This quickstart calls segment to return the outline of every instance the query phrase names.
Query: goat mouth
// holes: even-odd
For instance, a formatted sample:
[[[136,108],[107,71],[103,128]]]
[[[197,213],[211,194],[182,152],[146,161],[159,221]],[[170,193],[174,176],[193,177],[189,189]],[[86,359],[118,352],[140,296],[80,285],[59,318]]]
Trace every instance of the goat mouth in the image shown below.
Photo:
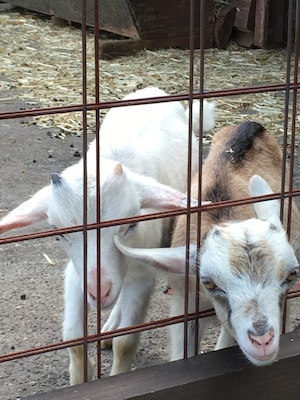
[[[275,361],[275,360],[278,350],[277,348],[272,351],[273,352],[268,353],[264,352],[253,351],[246,350],[242,348],[242,350],[249,361],[255,365],[260,366],[268,365]]]
[[[88,293],[88,303],[94,308],[98,307],[97,306],[97,299],[94,295],[89,292]]]

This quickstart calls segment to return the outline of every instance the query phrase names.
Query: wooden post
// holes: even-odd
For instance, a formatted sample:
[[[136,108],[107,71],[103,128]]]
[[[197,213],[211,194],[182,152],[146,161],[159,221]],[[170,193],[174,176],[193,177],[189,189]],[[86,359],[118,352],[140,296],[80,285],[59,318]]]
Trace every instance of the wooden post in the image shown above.
[[[268,35],[269,17],[269,4],[270,0],[256,0],[255,24],[254,37],[254,45],[261,48],[266,48],[267,46]]]

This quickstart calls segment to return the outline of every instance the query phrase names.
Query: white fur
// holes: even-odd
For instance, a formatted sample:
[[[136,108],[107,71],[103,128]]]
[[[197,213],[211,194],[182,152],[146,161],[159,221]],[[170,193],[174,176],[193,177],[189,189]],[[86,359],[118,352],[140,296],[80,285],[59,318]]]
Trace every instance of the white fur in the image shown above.
[[[204,100],[203,103],[203,132],[209,131],[212,130],[215,124],[215,117],[214,110],[216,105],[215,101],[208,102]],[[199,134],[200,126],[199,122],[200,118],[200,101],[195,100],[197,101],[194,101],[192,106],[193,124],[193,129],[194,133],[198,136]],[[186,109],[186,115],[188,119],[189,117],[189,108]]]
[[[100,209],[101,221],[107,221],[150,213],[156,211],[186,206],[186,197],[181,192],[186,190],[187,178],[188,134],[188,123],[183,106],[177,102],[168,102],[159,104],[119,107],[109,111],[101,127],[100,138],[100,188],[101,202]],[[123,255],[115,246],[113,239],[115,235],[120,235],[127,245],[137,247],[159,247],[163,239],[165,222],[158,219],[140,223],[105,227],[101,231],[101,298],[97,301],[104,308],[115,306],[103,330],[105,331],[143,323],[154,282],[155,271],[142,268],[138,262]],[[60,228],[83,224],[83,160],[79,163],[64,170],[61,175],[53,175],[52,183],[13,211],[0,222],[0,233],[47,219],[50,225]],[[83,268],[84,260],[82,232],[63,235],[61,242],[70,258],[65,277],[65,312],[63,330],[65,340],[83,336]],[[113,340],[114,356],[111,374],[129,371],[138,343],[138,334],[119,337]],[[89,230],[87,234],[87,274],[88,304],[96,308],[98,291],[97,278],[97,231]],[[87,154],[88,186],[87,218],[89,223],[97,223],[96,212],[97,208],[96,197],[97,188],[96,171],[96,141],[91,144]],[[70,348],[70,379],[72,385],[83,381],[83,349],[79,346]],[[167,95],[163,91],[156,88],[147,88],[125,96],[126,100]],[[197,143],[193,134],[192,166],[195,173],[198,164]],[[206,116],[212,126],[214,105]],[[92,379],[93,367],[89,359],[88,379]]]
[[[291,245],[289,242],[284,228],[280,220],[280,209],[278,200],[255,202],[253,206],[241,206],[217,213],[203,212],[201,218],[201,235],[204,240],[199,254],[200,276],[200,310],[213,306],[223,327],[215,349],[227,347],[237,343],[248,359],[256,365],[266,365],[275,360],[278,351],[281,326],[282,307],[287,291],[296,281],[299,269],[296,254],[299,249],[299,232],[300,219],[295,203],[292,207]],[[246,197],[267,195],[274,192],[267,181],[279,192],[282,161],[280,149],[273,135],[268,130],[256,135],[249,151],[247,136],[251,137],[251,131],[256,129],[254,123],[245,123],[240,131],[244,134],[234,143],[236,127],[225,128],[216,134],[208,158],[204,161],[202,177],[202,192],[204,200],[212,200],[215,195],[232,200]],[[186,216],[179,216],[174,233],[171,248],[161,249],[133,249],[125,245],[119,237],[115,237],[115,243],[123,253],[146,265],[175,273],[168,276],[174,293],[171,302],[171,316],[183,314],[185,301],[185,276],[186,262],[186,249],[184,245],[186,238]],[[171,360],[183,358],[183,323],[170,326],[171,342]],[[195,279],[189,275],[189,287],[188,312],[195,312]],[[194,355],[194,322],[188,322],[187,355]],[[196,270],[197,248],[193,243],[190,247],[189,271],[193,275]],[[193,215],[190,234],[191,242],[196,244],[197,232],[197,215]],[[199,344],[210,322],[208,319],[200,320]],[[198,175],[192,180],[192,196],[196,199],[198,191]],[[285,207],[284,224],[286,225],[287,207]],[[238,147],[244,142],[246,150]]]

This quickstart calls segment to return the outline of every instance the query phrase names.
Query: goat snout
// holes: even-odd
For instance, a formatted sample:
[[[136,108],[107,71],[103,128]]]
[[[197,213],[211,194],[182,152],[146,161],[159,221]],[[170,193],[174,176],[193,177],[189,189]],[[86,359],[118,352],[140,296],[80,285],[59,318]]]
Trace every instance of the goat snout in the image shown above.
[[[267,361],[273,358],[277,352],[277,347],[274,340],[274,330],[275,329],[271,328],[262,335],[256,335],[251,332],[248,332],[248,336],[253,348],[252,351],[252,355],[256,360],[261,361]]]
[[[114,300],[115,299],[111,299],[112,285],[112,284],[111,280],[107,279],[105,279],[104,275],[101,270],[101,278],[100,299],[101,307],[104,308],[110,307]],[[97,271],[95,268],[90,274],[90,279],[88,287],[88,289],[91,299],[96,302],[98,297],[98,290],[97,275]]]
[[[254,335],[250,333],[249,332],[249,337],[252,342],[254,345],[260,347],[258,346],[266,347],[271,344],[274,338],[274,331],[275,330],[271,329],[263,335],[259,336]]]

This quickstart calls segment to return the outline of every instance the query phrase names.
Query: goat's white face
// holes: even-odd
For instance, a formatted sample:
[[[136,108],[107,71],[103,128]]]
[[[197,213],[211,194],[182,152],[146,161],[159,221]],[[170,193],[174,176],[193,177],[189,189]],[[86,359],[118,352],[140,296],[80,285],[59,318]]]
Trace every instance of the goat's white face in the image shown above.
[[[84,189],[82,161],[64,170],[61,175],[53,174],[52,179],[52,184],[43,188],[31,198],[20,205],[0,221],[0,234],[48,219],[49,224],[57,228],[62,228],[83,225],[83,209],[86,204],[87,212],[87,223],[97,223],[97,185],[95,173],[96,168],[93,156],[89,157],[87,187],[87,200],[85,205],[83,195]],[[127,245],[137,247],[156,247],[160,245],[162,230],[162,220],[153,220],[143,222],[106,227],[101,229],[101,242],[98,238],[96,230],[88,230],[86,243],[87,253],[87,282],[89,294],[89,302],[95,306],[98,288],[97,264],[100,268],[101,284],[101,296],[99,300],[102,307],[109,307],[115,302],[121,289],[122,284],[129,262],[114,244],[114,236],[119,235]],[[100,217],[102,222],[132,217],[151,212],[186,207],[186,195],[174,189],[158,183],[155,179],[134,173],[124,167],[120,164],[109,159],[101,158],[100,201]],[[84,253],[85,241],[82,232],[62,235],[62,243],[71,259],[78,274],[83,282],[84,270]],[[99,252],[98,243],[100,243],[101,252]]]
[[[114,244],[114,236],[119,235],[126,244],[137,247],[156,247],[160,245],[162,233],[162,220],[153,220],[143,222],[111,226],[101,229],[100,236],[100,253],[97,247],[97,230],[89,230],[87,234],[87,272],[89,299],[90,305],[96,305],[97,301],[98,286],[97,282],[101,281],[101,295],[100,302],[103,309],[112,306],[118,297],[128,265],[128,258],[121,253]],[[101,172],[100,193],[101,205],[100,212],[101,222],[137,216],[154,211],[151,207],[161,209],[184,206],[186,197],[181,193],[158,183],[153,179],[136,175],[127,170],[119,164],[110,160],[103,160],[101,164]],[[49,202],[48,218],[50,225],[61,228],[83,224],[83,184],[82,175],[73,175],[71,169],[65,171],[62,176],[54,175],[52,185],[51,198]],[[82,281],[84,273],[84,238],[82,232],[63,235],[61,241]],[[87,223],[97,223],[96,178],[94,173],[88,174]],[[100,262],[101,280],[97,273],[97,266]],[[166,198],[163,202],[161,190]],[[102,255],[98,259],[97,254]]]
[[[224,327],[237,342],[244,353],[253,364],[262,365],[274,361],[278,351],[281,322],[282,304],[286,293],[293,283],[298,274],[298,263],[293,250],[289,244],[284,229],[269,222],[256,219],[251,219],[241,222],[219,225],[212,229],[205,241],[205,245],[201,252],[201,264],[200,268],[201,280],[211,298],[218,317]]]
[[[87,234],[87,272],[89,299],[90,304],[96,305],[97,295],[97,265],[100,261],[101,280],[101,305],[105,308],[111,306],[115,301],[120,291],[124,276],[127,268],[127,264],[122,253],[117,250],[113,241],[114,235],[120,234],[126,242],[131,244],[130,240],[136,233],[139,228],[138,224],[119,225],[101,229],[100,242],[101,256],[97,260],[97,230],[89,230]],[[100,211],[101,221],[106,221],[135,216],[141,214],[141,207],[138,194],[132,181],[128,179],[121,166],[110,162],[105,164],[106,168],[101,169],[101,207]],[[52,191],[52,198],[49,203],[50,207],[48,214],[49,223],[58,228],[74,226],[83,224],[83,185],[82,178],[74,177],[68,176],[53,176]],[[78,274],[79,274],[83,283],[84,247],[84,236],[82,232],[61,235],[61,243],[70,257]],[[96,179],[94,174],[90,174],[88,178],[87,223],[97,223],[96,187]]]
[[[293,248],[289,243],[287,236],[279,217],[280,211],[279,202],[275,200],[253,203],[257,218],[236,222],[232,221],[211,227],[206,236],[199,256],[200,266],[201,290],[205,290],[214,305],[218,317],[229,335],[235,339],[248,359],[256,365],[263,365],[273,362],[278,351],[283,301],[288,289],[292,287],[298,277],[299,267]],[[134,249],[124,245],[116,236],[115,243],[122,252],[144,264],[170,272],[179,273],[185,273],[186,257],[186,246],[162,249]],[[250,195],[259,197],[273,192],[265,180],[255,174],[250,181]],[[191,243],[189,254],[190,273],[194,273],[197,267],[197,246]]]

